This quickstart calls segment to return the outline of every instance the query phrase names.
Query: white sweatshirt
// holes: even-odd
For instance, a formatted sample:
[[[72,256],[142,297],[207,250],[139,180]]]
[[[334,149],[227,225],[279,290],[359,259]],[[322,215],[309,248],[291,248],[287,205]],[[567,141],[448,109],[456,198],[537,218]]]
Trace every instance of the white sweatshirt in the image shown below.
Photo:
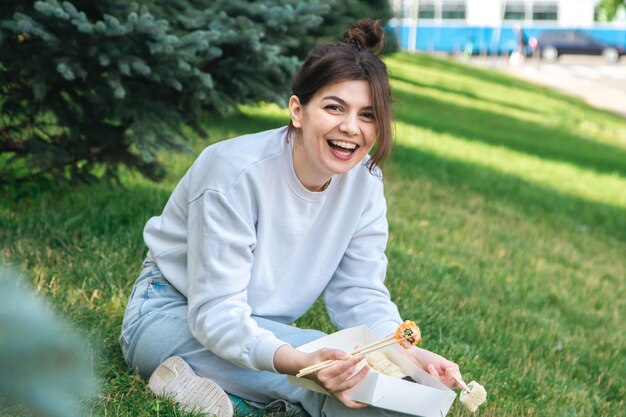
[[[175,188],[161,215],[150,219],[144,228],[144,239],[149,249],[149,254],[169,282],[188,298],[188,321],[192,333],[202,344],[221,357],[249,369],[275,371],[273,357],[276,350],[285,343],[257,325],[250,315],[259,316],[283,323],[291,323],[307,311],[323,291],[329,317],[339,329],[365,324],[381,337],[393,333],[401,321],[397,308],[391,301],[384,283],[387,261],[385,254],[388,230],[382,180],[368,172],[364,161],[346,174],[334,176],[328,188],[322,192],[309,192],[299,181],[293,168],[292,145],[285,140],[286,128],[281,128],[220,142],[206,148]]]

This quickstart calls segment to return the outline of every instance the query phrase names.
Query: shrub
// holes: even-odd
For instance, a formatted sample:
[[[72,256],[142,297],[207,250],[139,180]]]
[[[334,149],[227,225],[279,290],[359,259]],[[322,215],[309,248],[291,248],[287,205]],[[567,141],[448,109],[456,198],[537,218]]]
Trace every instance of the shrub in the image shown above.
[[[149,178],[157,180],[165,173],[155,157],[160,149],[182,149],[187,128],[203,133],[198,120],[203,113],[223,113],[239,105],[265,101],[285,104],[290,92],[290,79],[300,60],[318,38],[337,38],[353,20],[363,17],[390,17],[387,0],[364,1],[312,0],[266,0],[262,2],[225,0],[143,0],[141,6],[121,0],[42,0],[31,3],[14,0],[0,3],[0,182],[18,182],[53,178],[72,183],[90,182],[102,176],[116,180],[120,165],[136,169]]]
[[[137,169],[149,178],[158,179],[164,173],[155,159],[156,151],[162,147],[178,149],[184,136],[183,126],[199,129],[197,121],[201,112],[223,112],[238,103],[284,100],[288,93],[290,76],[298,63],[298,57],[282,53],[287,49],[296,49],[298,37],[320,23],[323,6],[317,3],[271,0],[262,3],[219,1],[170,1],[153,13],[147,6],[126,5],[105,0],[62,2],[46,0],[23,6],[21,1],[3,2],[0,8],[0,176],[4,182],[30,180],[44,176],[83,182],[95,179],[94,171],[115,179],[120,164]],[[180,11],[168,20],[158,16],[173,9]]]

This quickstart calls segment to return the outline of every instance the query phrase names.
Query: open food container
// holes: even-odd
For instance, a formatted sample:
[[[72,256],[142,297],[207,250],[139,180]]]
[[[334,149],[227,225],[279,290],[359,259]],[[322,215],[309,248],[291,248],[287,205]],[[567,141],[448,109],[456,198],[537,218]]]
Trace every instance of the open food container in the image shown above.
[[[371,369],[368,374],[360,383],[346,392],[350,399],[381,408],[422,417],[444,417],[448,412],[456,396],[455,392],[406,359],[401,353],[402,347],[396,344],[380,350],[408,376],[412,377],[416,382],[409,381],[381,374]],[[309,353],[325,347],[340,349],[346,352],[352,352],[356,346],[363,346],[380,340],[373,332],[364,326],[359,326],[342,330],[298,347],[301,351]],[[289,382],[295,385],[329,395],[324,389],[314,382],[306,378],[298,378],[294,376],[288,376]]]

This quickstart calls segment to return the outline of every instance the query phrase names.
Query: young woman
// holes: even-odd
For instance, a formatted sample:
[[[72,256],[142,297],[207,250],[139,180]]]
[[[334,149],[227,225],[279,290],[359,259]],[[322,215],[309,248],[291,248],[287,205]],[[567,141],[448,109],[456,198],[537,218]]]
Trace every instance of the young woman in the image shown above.
[[[290,126],[223,141],[206,148],[175,188],[161,215],[150,219],[143,233],[149,252],[128,304],[120,340],[127,363],[146,379],[166,358],[177,355],[177,364],[170,361],[153,373],[152,390],[174,394],[181,401],[179,377],[191,369],[204,380],[211,392],[208,410],[228,416],[231,412],[224,396],[209,379],[231,394],[263,405],[283,400],[288,408],[315,416],[387,415],[381,410],[368,408],[347,398],[345,391],[360,382],[368,372],[367,366],[354,375],[357,359],[345,360],[308,376],[331,393],[329,397],[288,384],[286,374],[295,375],[301,368],[330,359],[343,359],[346,353],[333,349],[322,349],[313,353],[301,353],[296,347],[324,335],[320,332],[291,326],[323,293],[328,314],[338,329],[364,324],[382,338],[394,332],[402,320],[384,284],[387,261],[385,256],[388,228],[380,167],[392,148],[390,90],[386,67],[376,54],[383,42],[383,33],[377,21],[361,20],[350,28],[341,43],[315,46],[294,78],[289,106],[291,121]],[[457,365],[425,349],[413,348],[406,354],[416,364],[453,388],[453,373],[460,373]]]

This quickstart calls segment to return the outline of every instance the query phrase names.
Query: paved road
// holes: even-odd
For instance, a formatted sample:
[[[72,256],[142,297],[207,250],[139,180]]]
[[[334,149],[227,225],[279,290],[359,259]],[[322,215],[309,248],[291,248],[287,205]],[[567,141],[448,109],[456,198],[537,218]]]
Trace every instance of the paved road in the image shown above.
[[[626,117],[626,57],[622,57],[617,64],[607,64],[601,57],[563,56],[555,63],[551,63],[530,59],[518,66],[513,66],[509,64],[508,60],[500,58],[486,58],[474,57],[470,62],[480,66],[494,68],[534,82],[551,86],[573,95],[581,97],[593,106],[615,112]]]

